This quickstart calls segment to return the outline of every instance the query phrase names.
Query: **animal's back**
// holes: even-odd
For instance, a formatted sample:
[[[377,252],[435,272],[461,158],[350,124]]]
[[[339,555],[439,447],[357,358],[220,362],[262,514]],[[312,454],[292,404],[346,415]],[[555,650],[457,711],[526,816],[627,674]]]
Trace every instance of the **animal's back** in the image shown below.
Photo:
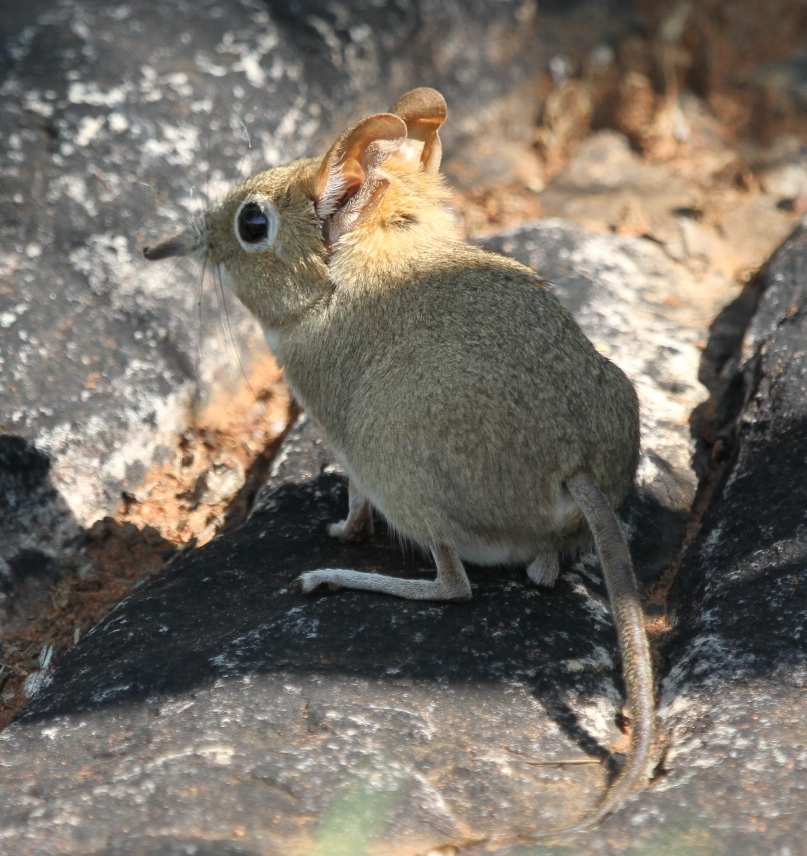
[[[574,546],[585,530],[579,512],[562,487],[562,481],[581,467],[589,470],[615,505],[631,485],[638,457],[638,406],[633,387],[621,371],[595,350],[574,321],[532,272],[512,261],[462,244],[459,249],[428,267],[418,258],[418,275],[384,283],[381,288],[338,287],[321,323],[319,384],[351,390],[350,399],[317,414],[354,475],[371,500],[405,534],[424,544],[441,539],[457,547],[462,557],[481,562],[528,561],[541,549]],[[291,382],[295,381],[295,359],[286,366]],[[311,389],[312,377],[301,385]]]

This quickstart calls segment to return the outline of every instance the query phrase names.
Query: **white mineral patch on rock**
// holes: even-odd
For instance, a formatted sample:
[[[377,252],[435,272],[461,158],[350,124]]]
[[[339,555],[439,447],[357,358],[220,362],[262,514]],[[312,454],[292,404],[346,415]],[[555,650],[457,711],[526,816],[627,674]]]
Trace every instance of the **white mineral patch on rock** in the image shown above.
[[[96,117],[84,116],[79,123],[78,131],[74,139],[75,144],[83,147],[89,145],[98,134],[105,122],[104,117]]]
[[[70,84],[67,95],[68,101],[73,104],[85,104],[98,107],[113,107],[123,104],[132,87],[128,84],[122,84],[105,92],[100,89],[96,83],[76,81]]]

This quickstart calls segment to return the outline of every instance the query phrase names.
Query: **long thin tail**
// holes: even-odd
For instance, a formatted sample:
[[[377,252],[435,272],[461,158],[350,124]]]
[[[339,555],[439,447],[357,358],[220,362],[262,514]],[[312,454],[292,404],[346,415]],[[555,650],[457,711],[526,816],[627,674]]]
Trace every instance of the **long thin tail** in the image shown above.
[[[565,831],[570,832],[591,828],[617,808],[636,789],[647,781],[655,732],[654,685],[649,646],[644,625],[644,615],[629,552],[614,512],[590,473],[582,471],[567,479],[566,486],[583,513],[591,529],[600,558],[618,638],[631,725],[630,747],[625,764],[600,804],[593,813]]]

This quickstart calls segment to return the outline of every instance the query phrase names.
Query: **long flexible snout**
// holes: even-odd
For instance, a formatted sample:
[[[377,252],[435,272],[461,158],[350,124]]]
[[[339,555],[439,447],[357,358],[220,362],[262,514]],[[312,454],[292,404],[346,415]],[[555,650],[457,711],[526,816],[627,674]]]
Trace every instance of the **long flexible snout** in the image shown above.
[[[172,257],[186,256],[201,248],[200,236],[193,230],[185,229],[177,234],[156,244],[144,247],[143,255],[147,260],[154,261]]]

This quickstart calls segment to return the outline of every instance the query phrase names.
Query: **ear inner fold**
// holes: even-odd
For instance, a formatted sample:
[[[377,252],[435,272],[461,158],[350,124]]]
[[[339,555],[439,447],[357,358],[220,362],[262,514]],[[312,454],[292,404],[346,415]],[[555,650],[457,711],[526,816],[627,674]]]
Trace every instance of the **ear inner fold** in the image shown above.
[[[408,139],[421,141],[424,145],[421,160],[424,170],[432,175],[438,173],[442,154],[442,147],[438,132],[441,125],[445,122],[447,115],[447,108],[445,100],[441,94],[434,89],[423,87],[406,93],[395,102],[390,112],[400,117],[406,123]]]
[[[344,206],[328,219],[323,225],[323,234],[327,247],[332,246],[343,235],[354,227],[374,210],[380,202],[390,183],[390,179],[379,170],[370,170],[367,178],[357,193],[347,201]]]
[[[367,172],[391,154],[392,147],[385,149],[374,144],[383,142],[402,141],[406,136],[406,127],[401,118],[390,114],[377,114],[362,121],[352,127],[337,140],[326,155],[313,183],[312,192],[317,214],[323,220],[331,216],[358,192],[365,181]]]

